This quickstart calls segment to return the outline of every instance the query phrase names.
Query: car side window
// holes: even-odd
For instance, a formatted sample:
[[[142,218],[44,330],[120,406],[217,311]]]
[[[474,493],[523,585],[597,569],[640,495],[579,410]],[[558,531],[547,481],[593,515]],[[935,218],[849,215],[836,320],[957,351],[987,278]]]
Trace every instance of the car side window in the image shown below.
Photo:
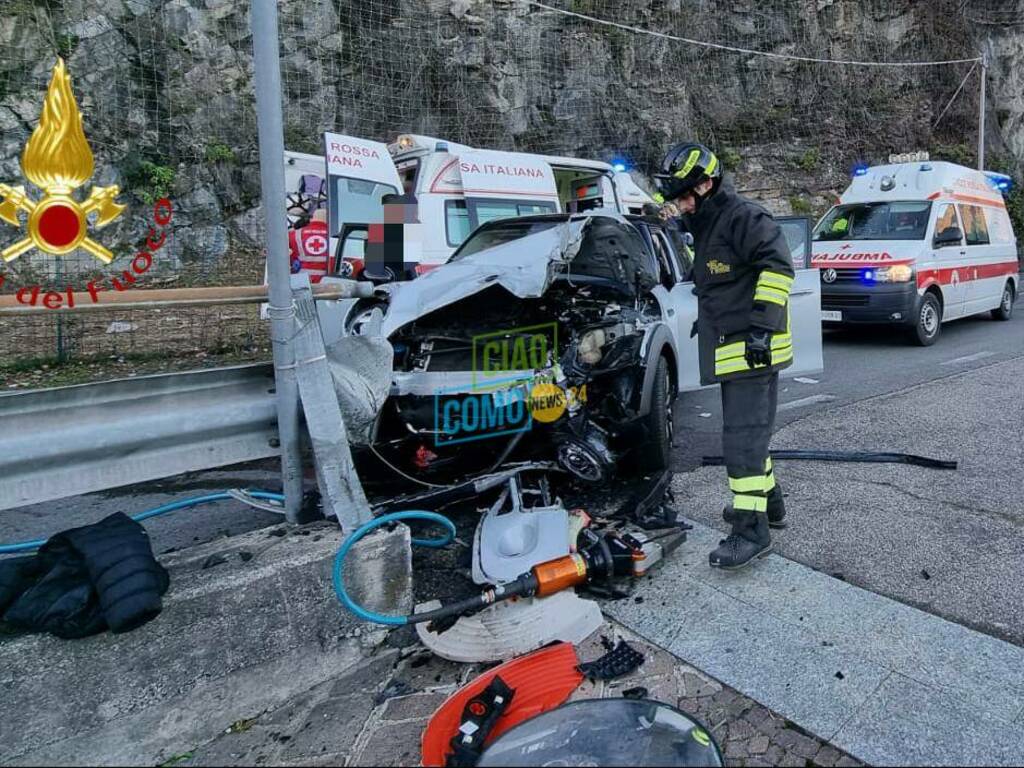
[[[693,255],[691,249],[687,244],[684,234],[681,231],[670,226],[665,232],[674,247],[671,249],[676,257],[676,263],[681,282],[688,282],[692,280],[693,261],[692,260]]]
[[[967,245],[988,245],[990,240],[987,223],[983,211],[979,206],[960,204],[959,207]]]
[[[936,220],[935,233],[936,237],[942,235],[945,231],[960,227],[957,219],[955,206],[952,204],[945,204],[939,210],[938,216]]]
[[[670,289],[675,285],[677,278],[672,266],[672,260],[670,256],[671,249],[669,248],[662,232],[655,229],[651,232],[659,267],[659,275],[660,281],[665,288]]]

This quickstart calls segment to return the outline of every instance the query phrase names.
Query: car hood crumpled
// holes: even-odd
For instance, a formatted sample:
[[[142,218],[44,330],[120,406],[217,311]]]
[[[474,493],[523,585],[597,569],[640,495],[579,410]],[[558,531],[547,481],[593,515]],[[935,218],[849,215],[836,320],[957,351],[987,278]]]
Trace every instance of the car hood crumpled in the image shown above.
[[[404,326],[430,313],[497,284],[519,298],[536,298],[544,294],[562,264],[572,261],[579,251],[590,216],[571,220],[446,264],[411,281],[385,285],[378,289],[378,294],[387,294],[388,306],[380,328],[385,339]]]

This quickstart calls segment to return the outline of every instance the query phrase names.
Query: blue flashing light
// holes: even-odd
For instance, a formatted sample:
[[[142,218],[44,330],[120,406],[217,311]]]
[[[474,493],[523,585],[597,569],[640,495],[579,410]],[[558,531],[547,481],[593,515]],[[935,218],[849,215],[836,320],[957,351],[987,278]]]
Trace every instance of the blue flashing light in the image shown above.
[[[862,272],[862,281],[869,284],[875,282],[875,271],[871,269],[867,269]]]
[[[985,174],[992,186],[1004,195],[1009,193],[1013,189],[1014,183],[1013,179],[1009,176],[1001,173],[986,171]]]
[[[617,172],[624,172],[628,170],[628,165],[624,161],[620,160],[614,160],[613,163],[613,170]]]
[[[869,166],[865,163],[858,163],[853,167],[852,172],[852,176],[856,177],[859,176],[863,176],[867,175],[869,170]]]

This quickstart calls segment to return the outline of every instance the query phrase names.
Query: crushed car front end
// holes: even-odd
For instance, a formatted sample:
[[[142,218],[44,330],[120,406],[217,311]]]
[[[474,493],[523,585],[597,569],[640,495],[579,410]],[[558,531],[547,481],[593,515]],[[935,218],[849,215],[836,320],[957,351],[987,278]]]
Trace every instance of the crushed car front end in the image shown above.
[[[532,216],[491,223],[477,230],[449,263],[414,281],[381,287],[375,299],[351,303],[344,325],[346,334],[381,336],[389,341],[394,352],[391,389],[377,420],[369,449],[375,458],[419,482],[440,483],[489,470],[514,460],[550,460],[582,479],[599,483],[612,473],[618,460],[645,439],[640,423],[647,346],[665,323],[665,310],[652,290],[657,282],[657,265],[635,226],[615,214]]]

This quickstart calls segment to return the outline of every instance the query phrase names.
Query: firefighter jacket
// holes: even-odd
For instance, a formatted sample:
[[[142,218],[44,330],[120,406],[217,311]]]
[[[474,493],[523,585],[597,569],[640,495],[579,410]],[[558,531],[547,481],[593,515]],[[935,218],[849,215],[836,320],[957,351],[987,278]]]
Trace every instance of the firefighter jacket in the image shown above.
[[[789,324],[789,295],[794,279],[794,270],[786,241],[779,226],[764,208],[737,195],[728,179],[723,179],[718,190],[703,202],[696,213],[682,217],[684,225],[694,237],[694,279],[698,301],[698,319],[694,330],[698,333],[701,384],[761,375],[788,367],[793,361],[792,337]],[[751,327],[771,331],[771,365],[751,368],[745,360],[745,340]]]

